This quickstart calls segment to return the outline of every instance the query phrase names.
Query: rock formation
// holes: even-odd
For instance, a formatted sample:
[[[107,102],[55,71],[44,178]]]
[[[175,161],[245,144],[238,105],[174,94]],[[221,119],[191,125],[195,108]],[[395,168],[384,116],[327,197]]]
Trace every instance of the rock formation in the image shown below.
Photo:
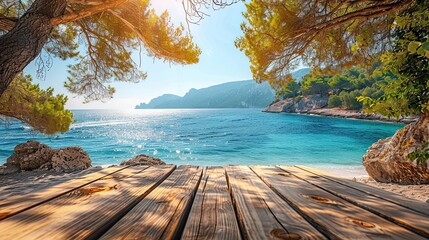
[[[51,161],[52,167],[55,171],[65,172],[69,172],[79,170],[83,170],[89,168],[91,165],[91,160],[89,156],[82,148],[78,147],[68,147],[57,150],[52,157]]]
[[[142,154],[141,154],[139,155],[138,155],[133,158],[123,162],[119,165],[128,165],[132,166],[139,165],[147,165],[151,166],[158,165],[162,165],[167,164],[161,160],[161,159],[146,155]]]
[[[273,103],[262,111],[269,112],[275,112],[280,113],[278,112],[293,113],[306,113],[312,110],[326,107],[328,104],[328,96],[316,95],[311,95],[309,96],[301,97],[284,99]]]
[[[48,170],[53,169],[58,172],[68,172],[86,169],[91,166],[91,161],[87,153],[81,147],[70,147],[59,149],[54,149],[45,144],[39,143],[41,142],[31,140],[17,145],[14,150],[13,154],[9,157],[4,165],[0,167],[0,174],[8,174],[24,170],[26,171],[38,169],[44,169]]]
[[[391,118],[378,114],[370,113],[366,113],[361,110],[349,110],[338,108],[327,108],[328,102],[328,96],[310,95],[310,96],[291,98],[280,100],[272,103],[263,110],[264,112],[285,113],[301,113],[318,115],[325,116],[345,118],[361,119],[370,120],[376,120],[390,122],[400,122],[408,124],[409,123],[414,122],[418,119],[415,117],[409,117]]]
[[[421,118],[416,122],[412,123],[397,131],[395,135],[392,137],[380,140],[371,146],[363,157],[362,161],[369,175],[370,176],[377,181],[386,183],[413,184],[425,184],[429,183],[429,162],[427,158],[426,161],[411,160],[410,154],[414,152],[427,152],[429,155],[429,115],[419,117]]]
[[[22,170],[31,170],[39,168],[46,163],[49,162],[55,151],[50,147],[37,141],[27,141],[29,142],[18,144],[14,149],[14,153],[7,159],[7,163],[11,165],[15,165],[17,167]]]

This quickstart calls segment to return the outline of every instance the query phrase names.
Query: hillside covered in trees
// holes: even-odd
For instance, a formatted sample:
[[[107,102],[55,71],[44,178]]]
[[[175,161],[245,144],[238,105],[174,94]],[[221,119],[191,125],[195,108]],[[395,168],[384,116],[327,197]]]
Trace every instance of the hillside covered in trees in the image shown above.
[[[290,98],[300,98],[304,96],[317,95],[328,98],[328,103],[327,107],[332,108],[340,108],[348,110],[356,110],[369,109],[370,105],[368,99],[378,99],[385,95],[385,89],[397,79],[397,76],[391,72],[384,73],[380,69],[376,69],[371,72],[363,68],[355,67],[338,74],[329,75],[319,74],[315,71],[310,72],[300,81],[294,81],[282,88],[277,90],[276,95],[278,100]]]

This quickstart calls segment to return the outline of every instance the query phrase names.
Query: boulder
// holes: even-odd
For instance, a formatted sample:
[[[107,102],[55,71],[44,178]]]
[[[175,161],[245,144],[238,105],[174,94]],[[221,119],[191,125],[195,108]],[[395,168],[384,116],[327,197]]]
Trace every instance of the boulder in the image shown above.
[[[55,150],[49,147],[48,145],[40,143],[41,142],[31,140],[25,143],[19,144],[15,147],[13,154],[7,159],[7,163],[10,167],[10,165],[14,165],[18,168],[22,170],[32,170],[40,168],[43,165],[50,161],[55,151]]]
[[[58,149],[52,157],[51,161],[52,167],[55,171],[60,172],[70,172],[78,170],[83,170],[91,167],[91,160],[89,156],[82,148],[78,147],[65,147],[67,148]]]
[[[133,158],[126,161],[121,162],[120,166],[121,165],[128,165],[132,166],[139,165],[147,165],[151,166],[160,165],[165,165],[166,163],[161,160],[161,159],[150,156],[143,154],[139,154],[141,155],[138,155]]]
[[[367,151],[362,160],[364,166],[369,175],[378,182],[406,184],[425,184],[429,183],[429,161],[417,162],[416,160],[412,161],[408,155],[417,151],[429,151],[429,115],[419,117],[421,118],[417,121],[412,123],[397,131],[393,137],[382,139],[372,145]]]

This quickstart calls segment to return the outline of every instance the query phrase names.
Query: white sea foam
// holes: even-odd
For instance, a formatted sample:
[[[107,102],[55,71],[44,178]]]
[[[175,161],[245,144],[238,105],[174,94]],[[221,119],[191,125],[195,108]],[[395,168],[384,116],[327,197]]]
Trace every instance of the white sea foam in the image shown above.
[[[21,126],[20,128],[23,130],[33,130],[33,128],[29,126]]]
[[[131,121],[115,120],[110,120],[106,121],[91,121],[79,123],[75,123],[71,125],[71,129],[75,129],[89,127],[105,126],[118,125],[128,124],[132,122]]]

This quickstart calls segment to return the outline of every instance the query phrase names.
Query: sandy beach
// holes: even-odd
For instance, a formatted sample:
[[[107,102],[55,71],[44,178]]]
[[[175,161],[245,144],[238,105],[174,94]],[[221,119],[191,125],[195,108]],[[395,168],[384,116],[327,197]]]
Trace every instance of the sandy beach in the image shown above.
[[[383,189],[387,191],[393,192],[406,197],[429,203],[429,184],[415,185],[403,185],[388,183],[380,183],[375,181],[370,177],[368,175],[363,166],[359,167],[345,167],[341,166],[335,167],[326,167],[322,166],[317,168],[329,173],[340,177],[349,179]]]
[[[74,178],[100,170],[102,166],[97,166],[82,171],[70,173],[59,173],[54,171],[44,170],[27,171],[8,175],[0,175],[0,191],[2,194],[1,198],[7,198],[8,195],[22,194],[70,180]],[[335,167],[329,166],[320,166],[316,168],[337,176],[349,179],[399,194],[406,197],[429,203],[429,184],[421,185],[404,185],[381,183],[376,182],[368,176],[363,167],[349,167],[339,166]]]
[[[375,181],[368,177],[365,177],[361,178],[356,178],[355,180],[375,187],[383,189],[387,191],[393,192],[409,198],[429,203],[429,184],[415,185],[402,185],[387,183],[380,183]]]

